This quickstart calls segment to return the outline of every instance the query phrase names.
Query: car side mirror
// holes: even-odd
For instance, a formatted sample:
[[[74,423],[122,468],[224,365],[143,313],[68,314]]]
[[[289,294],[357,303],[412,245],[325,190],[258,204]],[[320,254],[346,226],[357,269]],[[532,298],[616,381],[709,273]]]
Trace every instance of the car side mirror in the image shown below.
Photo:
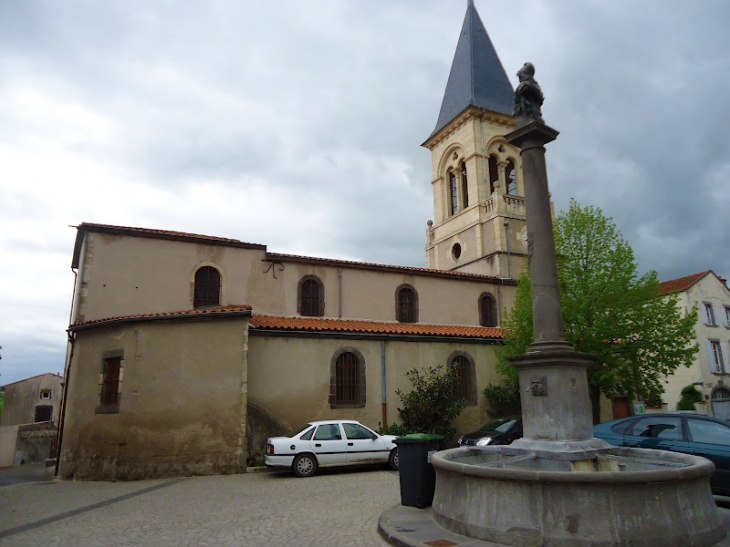
[[[371,440],[376,440],[378,437],[379,436],[373,433],[371,436]]]

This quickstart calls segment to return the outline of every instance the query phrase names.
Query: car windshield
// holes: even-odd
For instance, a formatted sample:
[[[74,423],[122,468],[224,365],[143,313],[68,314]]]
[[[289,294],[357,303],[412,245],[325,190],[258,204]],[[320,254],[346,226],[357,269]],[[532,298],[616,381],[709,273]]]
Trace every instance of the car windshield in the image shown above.
[[[509,430],[514,424],[518,419],[514,417],[502,417],[500,418],[496,418],[484,425],[479,429],[482,431],[494,431],[505,432]]]

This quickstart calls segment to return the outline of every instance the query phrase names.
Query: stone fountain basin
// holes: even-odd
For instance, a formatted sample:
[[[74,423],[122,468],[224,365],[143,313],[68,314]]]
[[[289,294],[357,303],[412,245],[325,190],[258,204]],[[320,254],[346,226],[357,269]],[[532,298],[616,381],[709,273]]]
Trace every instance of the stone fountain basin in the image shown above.
[[[715,466],[704,458],[665,451],[618,447],[576,454],[537,452],[506,446],[460,448],[438,452],[431,457],[436,473],[436,487],[433,505],[434,520],[443,527],[455,533],[487,541],[522,547],[709,547],[723,539],[726,532],[709,487],[709,478]]]

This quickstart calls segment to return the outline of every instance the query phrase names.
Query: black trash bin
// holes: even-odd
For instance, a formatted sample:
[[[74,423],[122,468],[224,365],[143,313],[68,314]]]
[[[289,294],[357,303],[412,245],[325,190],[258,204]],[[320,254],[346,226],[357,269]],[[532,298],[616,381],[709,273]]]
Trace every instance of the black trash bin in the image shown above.
[[[401,501],[402,505],[424,508],[431,505],[433,499],[435,487],[435,471],[430,462],[430,455],[439,449],[440,444],[444,437],[432,434],[410,434],[398,438],[394,441],[398,448]]]

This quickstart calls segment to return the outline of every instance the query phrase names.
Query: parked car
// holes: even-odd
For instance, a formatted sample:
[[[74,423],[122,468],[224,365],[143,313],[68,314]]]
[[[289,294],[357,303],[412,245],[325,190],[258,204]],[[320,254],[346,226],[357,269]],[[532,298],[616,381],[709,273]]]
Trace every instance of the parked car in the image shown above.
[[[730,422],[701,415],[681,413],[659,413],[647,414],[620,419],[593,426],[594,436],[616,446],[659,449],[679,452],[704,457],[711,460],[717,468],[711,478],[711,487],[714,494],[726,496],[730,495]]]
[[[386,463],[393,469],[398,470],[398,451],[393,441],[398,437],[391,435],[380,435],[356,421],[351,420],[311,421],[298,433],[291,437],[276,437],[268,439],[265,460],[266,466],[283,467],[290,467],[297,477],[307,477],[313,475],[319,467],[345,466],[363,464]]]
[[[464,435],[458,439],[458,446],[476,446],[499,445],[507,445],[523,436],[522,419],[518,416],[496,418],[485,424],[478,430]]]

